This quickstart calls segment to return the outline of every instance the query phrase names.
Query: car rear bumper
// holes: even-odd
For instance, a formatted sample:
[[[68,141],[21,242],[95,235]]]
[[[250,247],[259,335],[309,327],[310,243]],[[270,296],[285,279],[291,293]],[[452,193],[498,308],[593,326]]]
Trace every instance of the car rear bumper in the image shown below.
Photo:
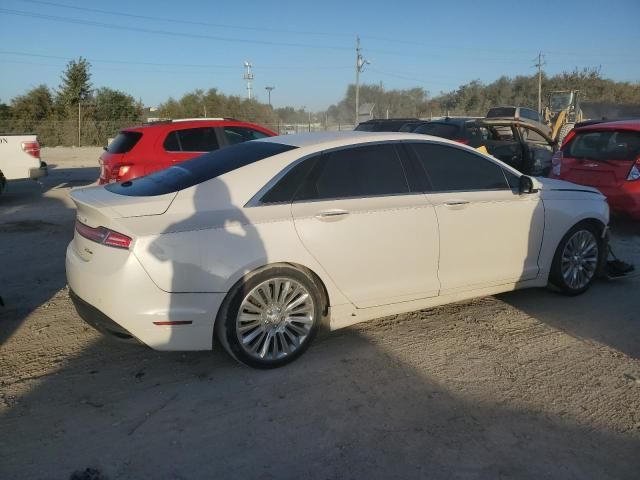
[[[74,305],[79,316],[88,324],[103,334],[110,335],[122,341],[131,341],[135,340],[131,333],[106,315],[82,299],[71,289],[69,295]]]
[[[35,168],[30,168],[29,171],[29,178],[34,180],[48,175],[48,168],[46,163],[41,161],[39,167]]]
[[[66,259],[66,270],[69,287],[73,293],[72,298],[80,316],[88,323],[100,331],[125,340],[133,338],[156,350],[212,350],[215,317],[224,297],[223,293],[172,293],[161,290],[151,279],[132,252],[91,243],[89,248],[92,252],[81,255],[76,251],[77,244],[75,239],[68,245]]]

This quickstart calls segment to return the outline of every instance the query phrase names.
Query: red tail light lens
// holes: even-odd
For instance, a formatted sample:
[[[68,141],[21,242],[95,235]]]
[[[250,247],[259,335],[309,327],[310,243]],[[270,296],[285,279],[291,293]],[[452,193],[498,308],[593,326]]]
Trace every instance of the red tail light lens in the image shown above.
[[[36,141],[32,141],[30,142],[22,142],[22,148],[24,152],[30,155],[35,158],[39,159],[40,157],[40,146],[38,142]]]
[[[76,221],[75,229],[81,236],[97,243],[116,248],[129,249],[132,239],[125,235],[106,228],[101,226],[99,227],[91,227],[77,220]]]
[[[469,144],[469,140],[467,139],[455,139],[456,142],[463,144]]]
[[[131,168],[131,165],[120,165],[118,168],[116,176],[118,180],[128,174]]]

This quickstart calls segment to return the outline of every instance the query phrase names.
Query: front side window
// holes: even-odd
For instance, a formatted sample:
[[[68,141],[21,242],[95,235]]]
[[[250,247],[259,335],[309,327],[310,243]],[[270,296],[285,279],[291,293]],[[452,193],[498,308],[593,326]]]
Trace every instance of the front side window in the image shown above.
[[[425,143],[417,143],[410,146],[426,173],[429,179],[434,192],[453,191],[466,191],[508,189],[509,187],[500,166],[480,156],[457,147]]]
[[[260,139],[268,137],[268,135],[259,131],[250,128],[233,126],[228,126],[224,128],[225,134],[230,144],[235,144],[247,141]]]
[[[354,147],[328,153],[323,155],[296,195],[295,200],[319,200],[404,194],[409,193],[409,188],[403,168],[395,147],[391,143]]]

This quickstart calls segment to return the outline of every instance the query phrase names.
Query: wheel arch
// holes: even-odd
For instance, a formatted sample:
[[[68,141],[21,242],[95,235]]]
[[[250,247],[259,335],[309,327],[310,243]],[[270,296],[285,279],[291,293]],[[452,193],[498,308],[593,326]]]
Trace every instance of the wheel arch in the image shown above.
[[[221,338],[219,330],[221,325],[220,318],[224,313],[226,304],[230,301],[232,294],[253,276],[262,272],[270,268],[287,267],[295,269],[304,272],[311,277],[316,284],[322,296],[322,312],[321,327],[327,327],[329,324],[329,308],[331,304],[331,300],[326,286],[320,275],[310,268],[306,266],[293,262],[280,261],[262,265],[254,268],[246,272],[239,277],[227,291],[221,305],[216,314],[214,321],[214,337]]]

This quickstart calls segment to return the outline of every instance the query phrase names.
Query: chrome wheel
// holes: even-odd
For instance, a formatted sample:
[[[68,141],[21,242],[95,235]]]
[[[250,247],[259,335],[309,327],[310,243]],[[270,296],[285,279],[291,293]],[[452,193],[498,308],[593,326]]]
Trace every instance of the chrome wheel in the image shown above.
[[[599,249],[598,242],[593,233],[588,230],[579,230],[571,236],[566,243],[562,253],[560,267],[561,273],[566,284],[571,288],[577,290],[581,289],[588,285],[596,273],[599,256]]]
[[[259,284],[250,291],[242,300],[235,323],[236,335],[242,349],[251,357],[261,360],[277,360],[289,356],[298,350],[308,337],[313,327],[315,307],[312,295],[303,285],[295,280],[287,278],[273,278]]]

